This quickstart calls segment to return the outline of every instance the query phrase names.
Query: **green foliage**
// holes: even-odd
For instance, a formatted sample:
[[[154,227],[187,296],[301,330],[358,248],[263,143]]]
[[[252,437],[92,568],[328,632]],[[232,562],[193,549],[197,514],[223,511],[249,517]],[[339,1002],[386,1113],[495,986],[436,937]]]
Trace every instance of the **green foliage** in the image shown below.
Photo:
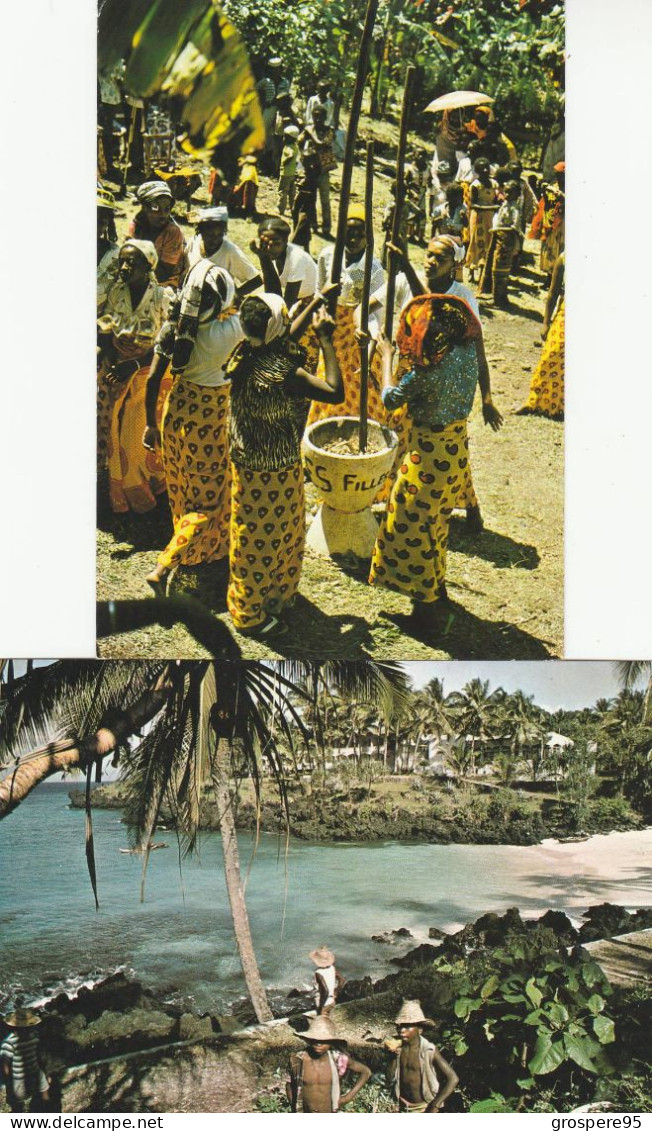
[[[316,79],[323,75],[332,81],[335,91],[352,76],[355,65],[355,42],[358,34],[361,14],[358,6],[345,0],[328,0],[327,4],[314,0],[225,0],[224,9],[240,31],[248,47],[254,69],[260,70],[266,59],[278,54],[283,59],[293,78],[296,89],[303,94],[314,93]]]
[[[285,1095],[279,1092],[267,1092],[256,1097],[255,1106],[255,1112],[262,1113],[289,1113],[291,1110],[290,1105]]]
[[[535,1110],[535,1105],[548,1103],[547,1094],[551,1088],[564,1095],[572,1088],[580,1103],[593,1096],[596,1080],[613,1072],[607,1051],[616,1040],[616,1027],[607,1003],[612,991],[599,966],[575,953],[568,955],[550,928],[513,929],[496,949],[487,946],[462,958],[440,957],[430,966],[409,971],[399,985],[402,994],[420,997],[426,1011],[442,1020],[437,1042],[451,1054],[471,1111],[496,1111]],[[491,1081],[500,1081],[501,1094],[488,1091]]]
[[[373,1077],[368,1084],[364,1086],[355,1099],[342,1110],[351,1113],[365,1113],[396,1112],[396,1101],[390,1094],[384,1084]]]
[[[515,0],[455,0],[445,3],[434,0],[380,0],[371,61],[374,115],[383,114],[392,95],[400,95],[408,62],[417,64],[419,100],[414,112],[419,115],[430,100],[452,89],[480,89],[496,98],[495,109],[506,130],[520,139],[533,132],[539,142],[561,109],[564,60],[564,5],[551,4],[543,17],[527,8],[519,11]],[[224,0],[224,10],[245,38],[255,70],[272,54],[279,54],[292,74],[296,91],[303,95],[313,92],[317,77],[329,77],[334,93],[343,96],[345,106],[354,68],[363,6],[350,0]],[[432,118],[427,116],[417,124],[432,130]]]
[[[591,800],[588,811],[587,826],[591,832],[606,832],[616,830],[627,830],[641,827],[642,822],[630,803],[622,796],[602,797]]]

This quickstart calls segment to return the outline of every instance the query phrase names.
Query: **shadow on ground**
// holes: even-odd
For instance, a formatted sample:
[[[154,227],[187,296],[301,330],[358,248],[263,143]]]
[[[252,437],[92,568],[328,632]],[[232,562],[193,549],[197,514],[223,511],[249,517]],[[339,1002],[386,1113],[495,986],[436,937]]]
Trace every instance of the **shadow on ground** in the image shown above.
[[[481,619],[454,601],[449,600],[437,628],[432,628],[415,618],[401,614],[387,613],[381,614],[399,628],[406,638],[405,658],[410,659],[409,638],[439,650],[451,659],[546,659],[553,655],[542,641],[514,625],[503,621],[489,621]]]

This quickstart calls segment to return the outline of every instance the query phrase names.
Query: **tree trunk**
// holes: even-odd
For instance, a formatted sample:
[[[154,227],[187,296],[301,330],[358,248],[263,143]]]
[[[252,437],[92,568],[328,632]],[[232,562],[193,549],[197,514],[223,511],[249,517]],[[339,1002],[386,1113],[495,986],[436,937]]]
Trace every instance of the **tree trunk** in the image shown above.
[[[212,777],[218,808],[226,882],[235,936],[246,986],[257,1018],[260,1023],[271,1021],[273,1017],[259,971],[252,940],[249,918],[242,885],[236,830],[230,788],[230,768],[229,747],[226,739],[218,739]]]
[[[12,772],[0,782],[0,820],[13,811],[42,781],[59,772],[82,768],[107,756],[158,714],[166,702],[171,686],[163,675],[154,689],[146,692],[130,707],[123,711],[117,712],[110,724],[97,730],[95,734],[76,745],[70,740],[54,743],[23,758]]]

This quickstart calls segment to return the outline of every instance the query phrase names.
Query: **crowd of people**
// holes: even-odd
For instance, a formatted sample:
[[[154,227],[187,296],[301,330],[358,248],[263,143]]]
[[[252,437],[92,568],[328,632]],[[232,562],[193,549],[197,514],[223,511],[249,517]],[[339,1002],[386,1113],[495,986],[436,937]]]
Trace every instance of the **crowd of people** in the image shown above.
[[[478,297],[492,294],[494,307],[508,307],[510,278],[521,262],[526,235],[540,239],[540,269],[548,292],[542,333],[546,342],[522,411],[563,419],[564,269],[564,162],[554,162],[555,185],[527,172],[487,106],[443,116],[432,157],[420,148],[407,161],[399,240],[392,240],[394,200],[384,215],[385,247],[371,258],[368,330],[361,326],[361,303],[368,258],[366,203],[348,204],[341,276],[333,281],[331,174],[339,153],[335,99],[326,81],[320,82],[300,115],[280,59],[271,58],[257,86],[265,127],[265,149],[240,157],[235,175],[214,168],[205,187],[210,205],[199,210],[188,238],[176,214],[184,179],[149,170],[135,189],[137,210],[121,245],[115,227],[116,199],[105,183],[98,183],[98,467],[108,471],[109,502],[115,513],[145,513],[167,495],[173,522],[172,535],[146,580],[158,596],[165,595],[172,569],[221,561],[228,563],[227,604],[234,627],[245,635],[272,637],[285,631],[283,616],[298,592],[307,529],[301,442],[306,425],[328,416],[359,415],[361,349],[369,359],[368,417],[397,431],[399,442],[392,476],[376,500],[385,504],[368,580],[409,596],[420,625],[436,628],[446,595],[446,551],[451,511],[461,507],[473,532],[481,533],[483,522],[471,475],[466,424],[479,385],[484,422],[497,432],[504,420],[493,402]],[[257,210],[258,168],[266,176],[278,178],[278,213],[261,215]],[[228,234],[232,215],[243,214],[252,224],[248,246],[239,246]],[[395,280],[395,315],[391,336],[384,329],[390,270]],[[422,279],[408,255],[409,242],[425,247]],[[326,242],[315,261],[310,246],[316,230]],[[116,137],[101,149],[115,161]]]

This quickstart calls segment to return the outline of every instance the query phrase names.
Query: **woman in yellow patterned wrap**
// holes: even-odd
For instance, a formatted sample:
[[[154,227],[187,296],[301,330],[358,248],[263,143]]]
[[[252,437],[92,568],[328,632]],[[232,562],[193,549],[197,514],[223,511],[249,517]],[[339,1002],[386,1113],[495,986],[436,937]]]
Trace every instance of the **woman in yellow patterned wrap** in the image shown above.
[[[147,580],[157,595],[164,595],[168,575],[173,568],[191,566],[218,560],[228,555],[230,511],[230,470],[228,440],[229,384],[223,368],[232,350],[244,337],[234,305],[236,284],[228,272],[206,259],[201,259],[190,269],[172,316],[159,335],[147,391],[147,427],[142,439],[146,450],[155,451],[160,439],[155,420],[160,379],[170,363],[174,382],[164,408],[162,424],[162,451],[167,488],[174,526],[173,535]]]
[[[366,250],[365,210],[361,205],[351,205],[347,215],[345,249],[341,277],[341,288],[338,299],[333,342],[344,383],[345,404],[333,405],[314,400],[308,418],[308,423],[336,415],[359,415],[360,403],[360,345],[356,335],[360,329],[359,314],[365,266]],[[372,339],[376,338],[382,322],[385,277],[381,263],[374,256],[372,263],[369,311],[369,331]],[[368,394],[368,417],[383,424],[388,424],[388,417],[382,403],[380,360],[375,351],[370,364]],[[333,246],[326,246],[320,254],[317,266],[319,289],[323,292],[331,277]],[[319,375],[323,377],[323,361],[320,360]]]
[[[230,540],[230,574],[227,603],[235,629],[244,634],[266,637],[284,630],[280,616],[299,588],[305,540],[305,509],[300,445],[303,426],[296,406],[305,398],[337,404],[343,399],[342,379],[332,341],[333,321],[322,310],[313,324],[324,357],[323,378],[305,370],[306,351],[297,343],[312,313],[323,300],[319,294],[291,325],[281,296],[269,293],[245,299],[239,314],[246,340],[235,349],[226,368],[231,381],[231,412],[229,438],[233,477]]]
[[[544,345],[541,357],[532,377],[528,399],[523,407],[519,410],[519,414],[539,414],[558,420],[564,420],[564,360],[565,336],[564,291],[565,258],[563,252],[555,263],[552,280],[546,303],[542,333]]]
[[[433,610],[447,597],[445,585],[449,516],[460,494],[470,487],[466,420],[472,408],[476,385],[480,380],[484,420],[496,431],[502,426],[502,417],[493,404],[480,324],[468,304],[456,295],[418,295],[402,311],[397,340],[401,358],[410,364],[409,370],[393,372],[393,346],[382,334],[379,347],[384,369],[383,403],[390,410],[407,403],[412,426],[407,448],[396,474],[387,510],[373,552],[369,582],[400,591],[412,598],[413,612],[423,624],[433,626]]]

